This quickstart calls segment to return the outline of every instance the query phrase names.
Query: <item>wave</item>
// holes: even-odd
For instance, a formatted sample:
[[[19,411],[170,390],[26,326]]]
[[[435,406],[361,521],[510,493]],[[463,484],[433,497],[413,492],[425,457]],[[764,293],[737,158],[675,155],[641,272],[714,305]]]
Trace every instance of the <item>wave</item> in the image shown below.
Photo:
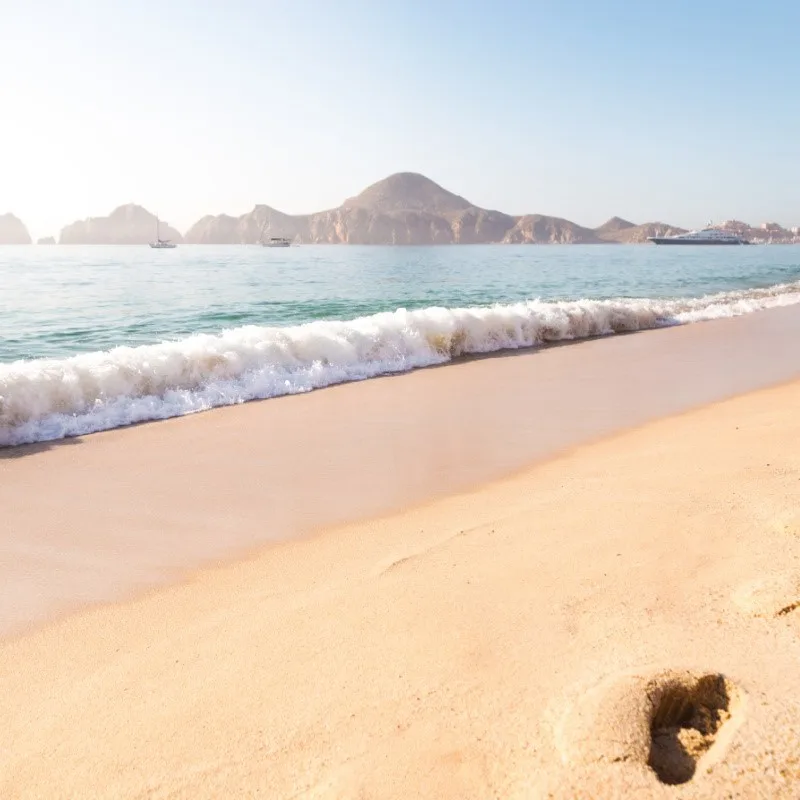
[[[0,447],[92,433],[148,420],[163,419],[252,400],[304,392],[335,384],[444,363],[460,356],[532,347],[551,342],[591,337],[745,314],[768,308],[800,302],[800,282],[685,299],[624,299],[547,302],[538,300],[469,308],[430,308],[380,313],[348,321],[320,321],[284,328],[247,326],[224,331],[218,335],[193,335],[183,340],[136,347],[123,347],[61,359],[39,359],[0,364]]]

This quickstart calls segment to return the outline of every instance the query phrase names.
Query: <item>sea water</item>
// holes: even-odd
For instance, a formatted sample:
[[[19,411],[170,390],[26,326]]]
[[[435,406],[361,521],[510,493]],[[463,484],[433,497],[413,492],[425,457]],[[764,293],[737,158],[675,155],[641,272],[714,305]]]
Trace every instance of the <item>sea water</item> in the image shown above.
[[[402,247],[313,246],[272,249],[255,246],[182,246],[170,251],[145,247],[55,246],[0,247],[0,446],[57,439],[264,398],[443,363],[461,355],[531,347],[547,343],[739,315],[800,301],[800,246],[680,247],[594,245],[590,246],[470,246]]]

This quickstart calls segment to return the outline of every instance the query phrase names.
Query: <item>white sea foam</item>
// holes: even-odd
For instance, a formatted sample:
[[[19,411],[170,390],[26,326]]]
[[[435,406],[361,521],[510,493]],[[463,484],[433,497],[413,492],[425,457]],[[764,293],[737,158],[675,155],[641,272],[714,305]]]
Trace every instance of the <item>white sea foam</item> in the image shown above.
[[[194,335],[184,340],[137,347],[124,347],[62,359],[42,359],[0,364],[0,445],[14,445],[90,433],[142,421],[167,418],[255,399],[304,392],[325,386],[442,363],[462,355],[530,347],[540,344],[745,314],[767,308],[800,302],[800,282],[764,288],[724,293],[701,298],[662,300],[642,299],[584,300],[564,302],[532,301],[472,308],[429,308],[412,311],[402,309],[345,322],[320,321],[288,328],[245,326],[213,335]]]

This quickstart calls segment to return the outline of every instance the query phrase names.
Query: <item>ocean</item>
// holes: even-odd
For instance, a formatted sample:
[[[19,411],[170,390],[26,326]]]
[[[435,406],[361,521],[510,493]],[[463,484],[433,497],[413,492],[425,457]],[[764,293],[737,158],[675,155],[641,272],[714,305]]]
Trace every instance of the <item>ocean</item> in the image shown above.
[[[265,398],[442,363],[463,355],[533,347],[549,342],[691,323],[800,302],[800,246],[674,247],[595,245],[591,246],[466,246],[406,247],[306,246],[278,250],[252,246],[186,246],[160,251],[147,247],[57,246],[0,247],[0,446],[58,439]]]

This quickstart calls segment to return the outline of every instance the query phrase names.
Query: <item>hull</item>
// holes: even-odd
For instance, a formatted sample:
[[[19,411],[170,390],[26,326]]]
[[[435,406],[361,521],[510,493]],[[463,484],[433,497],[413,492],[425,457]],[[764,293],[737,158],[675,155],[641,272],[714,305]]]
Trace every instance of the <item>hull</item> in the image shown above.
[[[266,243],[262,245],[265,247],[271,248],[278,247],[289,247],[292,245],[288,242],[284,242],[286,243],[277,243],[273,244],[271,243]]]
[[[730,241],[708,240],[699,239],[693,240],[679,239],[667,237],[650,237],[649,241],[657,245],[671,245],[694,246],[738,246],[749,245],[750,243],[746,241]]]
[[[150,243],[150,247],[153,249],[173,249],[178,246],[175,244],[162,244]]]

